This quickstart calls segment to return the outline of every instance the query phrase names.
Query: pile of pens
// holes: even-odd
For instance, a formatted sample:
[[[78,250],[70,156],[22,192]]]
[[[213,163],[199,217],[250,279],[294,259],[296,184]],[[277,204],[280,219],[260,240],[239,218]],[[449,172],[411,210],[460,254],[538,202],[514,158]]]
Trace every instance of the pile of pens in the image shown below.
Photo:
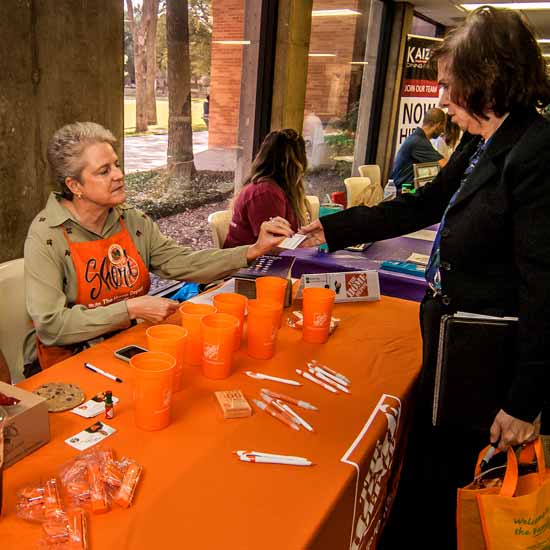
[[[311,432],[314,431],[312,426],[290,407],[289,403],[306,410],[317,410],[317,407],[305,401],[296,399],[289,396],[271,391],[267,389],[262,389],[260,394],[263,401],[256,399],[253,400],[257,407],[296,431],[300,431],[300,426]]]
[[[306,379],[322,387],[326,390],[335,393],[344,392],[342,393],[350,394],[350,380],[342,374],[315,360],[312,360],[307,363],[307,370],[296,369],[296,373]]]

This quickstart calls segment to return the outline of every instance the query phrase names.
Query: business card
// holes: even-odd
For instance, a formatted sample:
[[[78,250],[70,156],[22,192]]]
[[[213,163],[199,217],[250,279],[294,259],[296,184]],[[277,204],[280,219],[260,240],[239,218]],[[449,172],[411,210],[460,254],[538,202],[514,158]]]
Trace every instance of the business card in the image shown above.
[[[278,246],[279,248],[283,248],[291,250],[296,249],[307,237],[307,235],[300,234],[296,233],[293,237],[285,238]]]
[[[117,431],[116,429],[107,425],[99,421],[84,430],[65,440],[65,443],[74,448],[81,451],[85,450],[94,445],[102,441]]]
[[[100,414],[105,412],[105,406],[104,402],[105,396],[105,392],[100,392],[89,400],[82,404],[72,409],[69,411],[85,418],[92,418]],[[119,399],[113,395],[112,399],[114,404],[118,403]]]

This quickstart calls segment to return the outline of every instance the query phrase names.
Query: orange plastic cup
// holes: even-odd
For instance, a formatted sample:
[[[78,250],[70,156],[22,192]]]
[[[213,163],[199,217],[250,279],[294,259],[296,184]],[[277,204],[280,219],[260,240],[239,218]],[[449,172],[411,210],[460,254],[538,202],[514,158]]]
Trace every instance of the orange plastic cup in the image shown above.
[[[244,323],[246,306],[248,301],[246,297],[240,294],[234,293],[221,293],[223,294],[218,294],[213,297],[213,302],[218,312],[230,314],[236,317],[239,321],[239,325],[236,332],[234,349],[237,350],[240,348]]]
[[[280,277],[267,276],[256,279],[256,299],[263,301],[272,301],[278,303],[280,306],[280,311],[278,324],[279,328],[282,324],[282,318],[287,286],[287,280]]]
[[[303,327],[302,338],[305,342],[312,343],[324,343],[328,340],[329,334],[332,311],[336,294],[333,290],[324,288],[305,288],[303,292]]]
[[[225,313],[215,313],[202,318],[202,335],[203,343],[202,366],[204,376],[213,379],[223,379],[228,377],[231,373],[235,340],[235,336],[239,325],[239,321],[235,316]]]
[[[171,409],[173,390],[173,379],[176,361],[171,355],[161,352],[145,352],[131,357],[130,364],[135,370],[134,402],[135,406],[135,420],[138,428],[149,431],[160,430],[169,425],[171,421]]]
[[[266,300],[249,300],[248,305],[248,312],[247,331],[248,335],[247,352],[251,357],[259,359],[270,359],[275,354],[276,341],[281,309],[280,304]]]
[[[149,350],[155,352],[164,352],[169,354],[175,358],[176,362],[174,376],[174,393],[182,390],[183,378],[183,362],[186,342],[188,331],[183,327],[171,324],[162,324],[149,327],[146,331],[148,346]]]
[[[184,353],[184,365],[200,366],[202,358],[201,321],[203,317],[216,312],[216,307],[206,304],[197,304],[190,302],[184,302],[179,308],[181,316],[181,323],[183,327],[187,329],[188,333],[187,341]]]

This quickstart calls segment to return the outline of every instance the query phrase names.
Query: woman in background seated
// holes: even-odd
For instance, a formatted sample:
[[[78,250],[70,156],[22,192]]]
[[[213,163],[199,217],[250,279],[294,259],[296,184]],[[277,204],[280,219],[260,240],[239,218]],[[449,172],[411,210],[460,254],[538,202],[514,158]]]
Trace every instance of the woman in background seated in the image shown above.
[[[461,134],[461,130],[457,123],[452,121],[451,116],[447,116],[445,129],[443,134],[436,138],[431,140],[433,147],[443,156],[445,160],[448,160],[454,151],[460,139]]]
[[[216,249],[196,251],[181,246],[161,233],[157,225],[147,215],[124,203],[126,196],[123,175],[113,145],[116,141],[112,133],[98,124],[77,122],[63,127],[55,133],[48,146],[48,160],[61,192],[51,194],[44,210],[39,213],[31,224],[25,244],[25,275],[26,303],[36,331],[28,336],[25,343],[25,372],[27,376],[42,368],[48,367],[85,347],[88,341],[129,326],[134,319],[143,319],[157,324],[176,311],[178,303],[172,300],[147,295],[150,285],[149,270],[164,278],[205,282],[224,277],[266,252],[292,233],[286,220],[276,219],[261,225],[256,243],[227,251]]]
[[[270,132],[264,140],[258,153],[252,164],[251,170],[234,202],[233,214],[224,248],[254,243],[258,237],[262,223],[278,216],[287,220],[294,232],[308,219],[303,181],[303,177],[307,167],[307,161],[304,140],[297,132],[291,129]]]

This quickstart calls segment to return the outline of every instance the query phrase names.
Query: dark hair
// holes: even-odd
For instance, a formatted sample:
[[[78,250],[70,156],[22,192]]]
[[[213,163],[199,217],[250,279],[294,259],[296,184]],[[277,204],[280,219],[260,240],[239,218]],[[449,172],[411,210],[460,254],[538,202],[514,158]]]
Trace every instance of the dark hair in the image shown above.
[[[446,122],[444,133],[444,140],[447,145],[452,149],[454,149],[459,140],[461,131],[460,127],[456,123],[451,120],[451,117],[447,117]]]
[[[546,65],[535,37],[529,26],[517,12],[507,9],[499,9],[487,6],[483,6],[472,12],[467,18],[464,24],[452,30],[445,38],[441,45],[434,50],[433,58],[448,63],[450,77],[449,90],[451,99],[474,116],[485,119],[487,110],[493,111],[496,116],[500,117],[514,109],[531,106],[542,107],[550,101],[550,84],[546,70]]]
[[[307,168],[307,161],[304,138],[293,129],[284,129],[270,132],[264,140],[252,164],[250,172],[243,185],[253,184],[265,179],[272,179],[281,187],[288,198],[300,222],[305,224],[306,218],[305,193],[303,183],[303,176]]]
[[[423,121],[423,126],[434,126],[441,123],[445,122],[447,117],[445,113],[442,109],[436,108],[430,108],[425,114]]]

